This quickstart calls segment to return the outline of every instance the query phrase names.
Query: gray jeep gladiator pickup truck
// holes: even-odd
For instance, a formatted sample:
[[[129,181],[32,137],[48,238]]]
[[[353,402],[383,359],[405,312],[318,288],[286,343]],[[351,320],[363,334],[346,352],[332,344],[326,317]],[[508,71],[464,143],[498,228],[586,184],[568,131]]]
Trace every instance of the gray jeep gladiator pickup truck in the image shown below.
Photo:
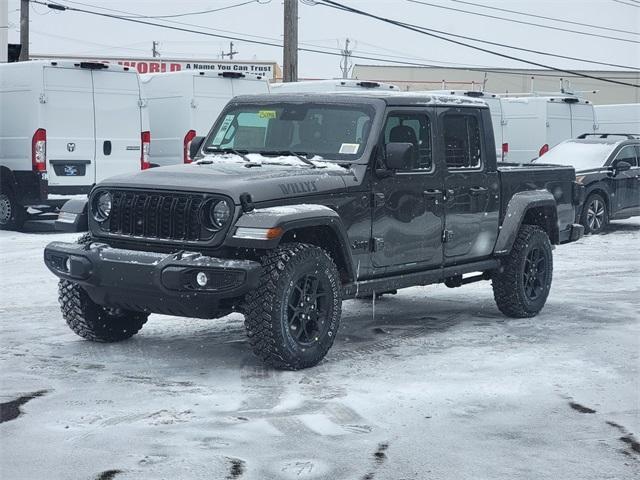
[[[76,243],[51,242],[44,251],[45,264],[59,279],[59,298],[64,319],[75,333],[92,341],[112,342],[129,338],[140,330],[151,313],[211,319],[242,311],[251,348],[265,362],[277,368],[298,369],[313,366],[324,358],[338,333],[343,299],[392,293],[401,288],[443,282],[450,288],[481,280],[491,280],[498,309],[509,317],[533,317],[543,308],[552,282],[552,246],[580,239],[584,227],[573,223],[583,189],[575,183],[574,168],[548,165],[497,166],[490,113],[485,103],[477,99],[395,93],[341,95],[299,94],[236,97],[226,107],[205,139],[198,136],[191,145],[194,163],[147,170],[131,176],[114,177],[97,185],[89,196],[89,232]]]

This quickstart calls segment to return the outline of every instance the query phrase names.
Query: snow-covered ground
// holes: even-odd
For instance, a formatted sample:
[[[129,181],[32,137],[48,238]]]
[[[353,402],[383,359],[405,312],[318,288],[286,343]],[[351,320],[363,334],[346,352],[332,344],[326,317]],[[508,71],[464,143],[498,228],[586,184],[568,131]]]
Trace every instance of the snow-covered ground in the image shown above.
[[[640,219],[614,223],[606,234],[556,248],[552,292],[543,313],[532,319],[516,320],[503,317],[495,307],[489,282],[451,290],[442,285],[409,289],[376,302],[374,319],[371,301],[345,301],[341,332],[326,360],[316,368],[298,372],[282,372],[265,369],[250,352],[239,313],[214,321],[153,316],[138,336],[119,344],[95,344],[76,337],[64,324],[57,305],[56,280],[42,264],[42,248],[49,240],[73,240],[77,235],[32,232],[27,234],[0,232],[0,401],[4,418],[21,415],[0,424],[0,478],[15,479],[401,479],[630,479],[640,474],[640,287]]]

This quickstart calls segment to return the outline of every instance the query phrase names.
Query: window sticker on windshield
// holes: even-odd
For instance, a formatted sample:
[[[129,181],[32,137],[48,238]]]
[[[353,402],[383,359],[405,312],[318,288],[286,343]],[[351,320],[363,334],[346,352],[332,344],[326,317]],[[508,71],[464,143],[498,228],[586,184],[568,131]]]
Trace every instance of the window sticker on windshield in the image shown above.
[[[356,143],[343,143],[340,148],[339,153],[342,154],[356,154],[359,148],[360,144]]]
[[[233,122],[235,115],[231,114],[228,114],[223,121],[213,141],[213,145],[218,146],[222,143],[229,129]]]
[[[273,119],[277,118],[277,114],[276,111],[272,110],[260,110],[258,113],[259,118],[266,119]]]

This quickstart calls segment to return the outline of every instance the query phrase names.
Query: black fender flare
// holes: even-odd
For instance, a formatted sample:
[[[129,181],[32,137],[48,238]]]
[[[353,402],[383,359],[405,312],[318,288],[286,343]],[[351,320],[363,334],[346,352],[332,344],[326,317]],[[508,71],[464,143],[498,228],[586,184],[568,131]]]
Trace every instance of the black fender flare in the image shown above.
[[[340,252],[343,257],[345,269],[349,278],[354,279],[353,263],[346,229],[338,213],[334,210],[324,205],[316,204],[299,204],[261,208],[257,208],[241,215],[230,230],[224,245],[230,247],[260,249],[268,250],[277,247],[287,232],[306,228],[321,227],[329,228],[335,235],[338,241]],[[275,228],[283,229],[281,235],[273,239],[256,239],[238,238],[234,236],[238,228],[251,228],[265,230]]]
[[[511,250],[524,219],[528,211],[534,208],[545,207],[551,208],[556,215],[552,220],[552,228],[558,230],[557,219],[557,203],[552,193],[545,190],[533,190],[515,193],[508,203],[500,230],[494,249],[494,254],[499,255],[508,254]],[[554,235],[551,235],[551,239],[552,243],[558,243],[554,241]]]

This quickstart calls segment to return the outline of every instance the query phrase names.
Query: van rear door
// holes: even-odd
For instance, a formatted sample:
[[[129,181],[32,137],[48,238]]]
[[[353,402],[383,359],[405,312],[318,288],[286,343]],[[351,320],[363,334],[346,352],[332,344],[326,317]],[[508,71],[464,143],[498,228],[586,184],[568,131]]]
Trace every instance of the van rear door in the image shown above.
[[[578,103],[573,103],[570,107],[571,111],[572,127],[572,133],[571,137],[574,138],[585,133],[594,133],[594,128],[596,123],[594,106],[592,104]]]
[[[196,108],[192,109],[193,115],[192,128],[200,135],[206,134],[211,128],[221,111],[234,95],[232,85],[233,80],[225,78],[217,78],[203,75],[203,76],[193,76],[193,83],[194,101]]]
[[[47,170],[49,174],[49,187],[59,187],[59,193],[83,193],[95,183],[95,153],[93,95],[91,71],[79,69],[45,66],[43,70],[44,94],[41,100],[41,127],[46,130],[47,146]],[[63,191],[62,187],[70,187]]]
[[[95,110],[96,164],[96,182],[118,174],[138,172],[141,168],[141,123],[140,90],[137,74],[133,72],[119,71],[92,70],[93,78]]]
[[[561,142],[572,137],[571,107],[568,103],[548,101],[547,104],[547,128],[546,143],[548,148],[552,148]]]

